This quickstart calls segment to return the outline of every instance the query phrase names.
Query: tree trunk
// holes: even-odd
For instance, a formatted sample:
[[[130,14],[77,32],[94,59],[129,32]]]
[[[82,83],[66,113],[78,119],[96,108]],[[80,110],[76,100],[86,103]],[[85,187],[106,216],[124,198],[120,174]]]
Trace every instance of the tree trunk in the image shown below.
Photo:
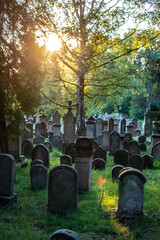
[[[0,152],[3,153],[8,153],[8,149],[7,138],[7,131],[6,126],[5,113],[3,104],[1,101],[0,106]]]
[[[82,136],[82,135],[85,130],[85,126],[84,109],[84,76],[78,76],[77,91],[77,132],[78,136]]]
[[[4,15],[4,0],[1,0],[0,3],[0,43],[1,41],[1,36],[3,31],[3,27]]]

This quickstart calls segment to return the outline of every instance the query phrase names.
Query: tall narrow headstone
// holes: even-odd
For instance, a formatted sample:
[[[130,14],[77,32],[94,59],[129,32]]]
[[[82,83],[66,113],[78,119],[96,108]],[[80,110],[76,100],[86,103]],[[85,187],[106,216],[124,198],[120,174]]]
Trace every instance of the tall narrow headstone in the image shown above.
[[[118,148],[119,150],[120,137],[119,133],[118,133],[115,131],[111,133],[110,136],[110,155],[114,155],[115,152]]]
[[[60,119],[61,117],[59,113],[57,112],[59,111],[55,111],[55,112],[52,117],[53,119],[53,123],[61,124],[60,123]]]
[[[122,119],[120,125],[120,133],[124,135],[126,131],[126,120],[124,119]]]
[[[113,132],[114,130],[114,120],[115,119],[111,118],[109,120],[109,133]]]
[[[92,116],[89,118],[88,119],[86,122],[86,136],[89,137],[95,137],[95,120]]]
[[[96,137],[102,134],[103,128],[103,120],[101,118],[97,118],[95,123],[96,133]]]
[[[36,164],[30,168],[30,173],[31,189],[33,190],[46,188],[47,186],[47,168],[41,164]]]

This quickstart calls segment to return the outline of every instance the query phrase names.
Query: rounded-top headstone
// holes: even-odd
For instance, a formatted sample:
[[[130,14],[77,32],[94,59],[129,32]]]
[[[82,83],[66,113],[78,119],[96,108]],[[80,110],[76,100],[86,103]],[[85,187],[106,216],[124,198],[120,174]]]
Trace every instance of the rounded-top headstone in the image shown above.
[[[67,229],[61,229],[59,230],[58,230],[51,235],[49,239],[50,240],[81,240],[80,236],[75,232]]]
[[[115,165],[112,169],[112,179],[116,179],[114,180],[118,179],[118,175],[119,176],[121,170],[125,168],[124,167],[123,165]]]
[[[115,152],[114,157],[114,162],[116,165],[120,165],[118,164],[125,166],[129,165],[128,164],[128,161],[129,155],[128,151],[123,149],[119,149]]]
[[[72,166],[72,157],[68,155],[62,155],[60,158],[60,164],[65,164],[71,166]]]
[[[92,169],[97,169],[101,170],[105,169],[105,164],[106,164],[104,159],[101,158],[97,158],[93,160],[92,165]]]
[[[43,165],[43,161],[39,159],[35,159],[31,162],[30,167],[31,167],[37,164]]]

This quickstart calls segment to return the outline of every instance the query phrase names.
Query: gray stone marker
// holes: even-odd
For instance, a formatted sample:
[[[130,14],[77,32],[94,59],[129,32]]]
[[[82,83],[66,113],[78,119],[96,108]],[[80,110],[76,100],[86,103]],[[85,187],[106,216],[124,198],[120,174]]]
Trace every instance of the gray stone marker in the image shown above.
[[[47,130],[50,131],[54,130],[53,129],[53,121],[51,120],[48,121],[48,126]]]
[[[58,147],[59,143],[61,142],[62,138],[60,135],[54,135],[53,138],[52,144],[54,147]]]
[[[13,191],[14,189],[15,173],[15,161],[14,157],[8,154],[1,153],[0,156],[0,205],[5,206],[13,203],[17,201],[17,193],[16,195]]]
[[[114,180],[118,179],[118,177],[120,173],[120,171],[125,167],[122,165],[115,165],[112,169],[112,179]]]
[[[109,133],[113,132],[114,130],[114,120],[115,119],[111,118],[109,120]]]
[[[47,137],[47,115],[43,114],[39,116],[40,118],[40,122],[41,120],[40,124],[41,122],[44,123],[45,134],[44,137]]]
[[[103,149],[108,150],[109,150],[110,138],[110,136],[109,131],[105,130],[103,131],[102,132],[102,145]]]
[[[31,162],[30,167],[31,167],[37,164],[42,165],[44,165],[42,160],[38,159],[35,159]]]
[[[38,137],[40,135],[44,137],[46,137],[45,130],[46,132],[45,124],[42,120],[41,122],[36,124],[35,127],[35,136]]]
[[[30,138],[30,132],[28,128],[26,127],[24,127],[22,131],[22,140],[21,138],[22,142]]]
[[[140,171],[136,169],[126,169],[126,171],[124,167],[124,169],[119,175],[119,195],[118,208],[117,213],[120,218],[134,218],[143,214],[143,210],[144,192],[144,185],[146,181],[146,178],[144,174]]]
[[[72,166],[72,157],[68,155],[62,155],[60,158],[60,164],[64,164],[67,165]]]
[[[102,147],[103,145],[103,135],[101,134],[95,138],[95,140],[99,145],[100,146]]]
[[[122,149],[123,151],[124,147],[124,142],[125,136],[121,134],[120,133],[120,138],[119,149]]]
[[[33,145],[32,141],[29,139],[28,139],[22,142],[22,154],[26,156],[27,157],[31,158],[32,155]]]
[[[101,118],[97,118],[95,124],[96,133],[96,137],[102,134],[103,128],[103,122],[104,122]]]
[[[129,149],[129,143],[132,139],[132,134],[127,132],[124,136],[124,149],[127,150]]]
[[[110,155],[114,155],[115,152],[118,148],[119,150],[120,138],[120,134],[115,131],[113,131],[110,135]]]
[[[54,123],[53,126],[54,136],[62,134],[61,133],[61,124],[57,123]]]
[[[61,229],[59,230],[58,230],[51,235],[49,239],[50,240],[82,240],[79,235],[75,232],[67,229]]]
[[[53,146],[53,138],[54,134],[53,129],[52,131],[48,131],[49,143],[50,141]]]
[[[44,136],[40,135],[38,136],[33,139],[33,143],[36,144],[43,144],[45,140]]]
[[[39,159],[43,161],[44,165],[44,166],[49,167],[49,152],[48,148],[44,145],[42,144],[38,144],[40,145],[35,146],[32,151],[32,161],[35,159]]]
[[[92,169],[93,169],[97,170],[95,169],[104,170],[105,168],[106,163],[104,159],[100,158],[95,158],[92,162]]]
[[[91,137],[95,137],[95,120],[92,116],[89,118],[88,119],[86,122],[86,136]]]
[[[61,117],[59,113],[57,112],[59,111],[55,111],[55,112],[52,117],[53,119],[53,123],[56,123],[60,124],[60,119]]]
[[[47,187],[47,169],[44,165],[40,164],[37,164],[33,165],[30,169],[30,175],[31,189],[33,190],[42,189]]]
[[[49,152],[52,152],[52,143],[48,141],[43,143],[45,144],[44,145],[48,148]]]
[[[120,132],[123,136],[125,134],[126,130],[126,120],[124,119],[122,119],[120,125]]]
[[[13,126],[8,125],[7,128],[7,134],[8,148],[8,152],[9,154],[15,156],[13,157],[17,157],[21,155],[21,140],[19,136],[17,135],[12,127]]]
[[[129,167],[135,168],[140,170],[141,172],[143,169],[143,158],[138,154],[133,154],[133,155],[129,157],[129,159],[128,163]]]
[[[128,149],[129,155],[138,154],[140,154],[140,147],[137,141],[133,140],[129,142]]]
[[[152,148],[152,150],[151,154],[154,158],[155,159],[160,160],[160,142],[156,143]]]
[[[98,147],[93,153],[93,159],[100,158],[102,158],[105,162],[106,164],[107,158],[107,151],[103,149],[100,147]]]
[[[128,163],[129,155],[128,151],[123,149],[122,151],[122,149],[118,149],[118,151],[117,149],[114,155],[114,163],[117,165],[122,165],[126,167],[127,165],[128,167]]]
[[[86,192],[88,191],[90,187],[91,178],[92,160],[91,162],[92,154],[92,142],[90,139],[86,138],[80,138],[76,141],[75,160],[75,169],[77,170],[78,174],[78,188],[79,192]]]
[[[67,145],[65,150],[65,154],[71,156],[72,160],[72,163],[75,163],[75,152],[76,144],[75,143],[71,143]]]
[[[137,130],[137,125],[138,121],[136,117],[135,116],[132,120],[133,126],[133,134],[135,131],[136,128]]]
[[[134,135],[136,136],[140,136],[141,134],[141,130],[139,129],[135,129]]]
[[[160,142],[160,134],[152,134],[151,136],[152,148],[156,143]]]
[[[146,139],[146,136],[142,135],[141,134],[138,138],[138,143],[140,144],[141,143],[145,143]]]
[[[149,155],[150,154],[145,154],[143,157],[143,169],[152,169],[153,167],[153,156]]]
[[[55,167],[49,172],[48,191],[48,210],[51,212],[56,213],[54,212],[64,213],[70,210],[77,209],[78,205],[78,175],[76,170],[69,166],[65,165],[60,165]]]
[[[140,151],[144,152],[147,151],[147,147],[146,144],[142,143],[140,145],[139,143]]]
[[[29,129],[29,138],[33,138],[33,124],[31,122],[27,122],[26,125],[27,129]]]
[[[134,126],[132,122],[130,122],[127,126],[127,132],[131,133],[133,137],[134,133]]]

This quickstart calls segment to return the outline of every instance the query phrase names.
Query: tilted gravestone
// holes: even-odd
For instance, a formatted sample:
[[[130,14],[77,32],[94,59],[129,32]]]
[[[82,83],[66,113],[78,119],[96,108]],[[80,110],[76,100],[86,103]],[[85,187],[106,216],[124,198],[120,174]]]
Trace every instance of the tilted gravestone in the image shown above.
[[[144,192],[144,185],[146,181],[146,178],[144,174],[140,171],[136,169],[125,169],[125,167],[119,175],[119,193],[118,208],[117,213],[120,218],[134,218],[143,214],[143,210]]]
[[[140,147],[137,141],[133,140],[129,142],[128,149],[129,155],[138,154],[140,154]]]
[[[91,178],[92,160],[91,162],[92,154],[92,145],[93,145],[92,141],[88,138],[80,138],[76,140],[75,157],[75,169],[77,170],[78,174],[78,188],[79,192],[86,192],[88,191],[90,187]]]
[[[31,158],[32,155],[33,145],[32,141],[29,139],[28,139],[22,142],[22,154],[26,156],[27,157]]]
[[[97,170],[95,169],[104,170],[105,168],[106,163],[104,159],[100,158],[95,158],[92,162],[92,169],[93,169]]]
[[[128,151],[123,149],[122,151],[122,149],[119,149],[115,152],[114,157],[114,163],[117,165],[122,165],[126,167],[127,165],[128,167],[128,163],[129,155]]]
[[[32,151],[32,161],[35,159],[39,159],[43,161],[44,165],[44,166],[49,167],[49,152],[48,148],[44,145],[42,144],[38,144],[40,145],[35,146]]]
[[[160,160],[160,142],[156,143],[152,148],[152,150],[151,154],[154,158],[155,159]]]
[[[69,166],[65,165],[60,165],[55,167],[49,172],[48,191],[48,210],[53,213],[57,212],[64,213],[68,211],[73,209],[77,209],[78,205],[78,175],[76,170]]]
[[[30,175],[31,189],[33,190],[46,188],[47,186],[47,169],[44,165],[40,164],[37,164],[33,165],[30,169]]]
[[[43,143],[45,144],[44,145],[48,148],[49,152],[52,152],[52,143],[48,141]]]
[[[125,167],[122,165],[115,165],[112,169],[112,179],[114,180],[118,179],[118,178],[120,171]]]
[[[152,169],[153,167],[153,156],[149,155],[150,154],[145,154],[143,157],[143,168],[146,169]]]
[[[93,159],[100,158],[102,158],[105,162],[106,163],[107,158],[107,154],[106,150],[105,150],[100,147],[98,147],[93,153]]]
[[[60,164],[64,164],[67,165],[72,166],[72,157],[68,155],[62,155],[60,158]]]
[[[118,149],[119,149],[120,139],[120,134],[115,131],[111,133],[110,136],[110,155],[114,155],[115,151]]]
[[[143,169],[143,158],[138,154],[133,154],[133,155],[129,157],[129,159],[128,163],[129,167],[135,168],[140,170],[141,172]]]
[[[37,164],[42,165],[44,165],[42,160],[38,159],[35,159],[31,162],[30,167],[31,167]]]
[[[75,232],[67,229],[61,229],[59,230],[58,230],[51,235],[49,239],[50,240],[81,240],[80,236]]]
[[[15,161],[14,157],[8,154],[1,153],[0,156],[0,205],[4,205],[4,206],[12,203],[16,201],[17,201],[17,194],[16,194],[12,191],[14,190],[15,172]]]

